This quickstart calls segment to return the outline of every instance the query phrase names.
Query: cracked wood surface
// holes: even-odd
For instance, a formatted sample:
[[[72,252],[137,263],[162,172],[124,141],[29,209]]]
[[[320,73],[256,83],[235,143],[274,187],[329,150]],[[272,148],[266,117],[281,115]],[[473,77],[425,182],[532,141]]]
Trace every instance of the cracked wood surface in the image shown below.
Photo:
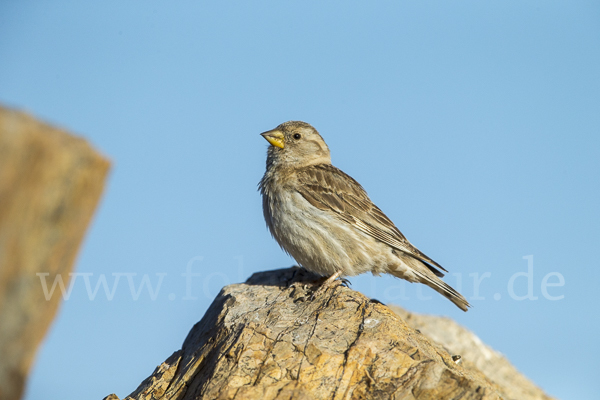
[[[227,286],[219,294],[201,321],[192,328],[182,347],[156,369],[127,399],[131,400],[186,399],[487,399],[503,399],[503,390],[475,368],[466,368],[454,362],[451,354],[408,325],[388,307],[342,285],[329,289],[311,302],[310,296],[315,288],[315,277],[300,267],[255,273],[246,283]]]

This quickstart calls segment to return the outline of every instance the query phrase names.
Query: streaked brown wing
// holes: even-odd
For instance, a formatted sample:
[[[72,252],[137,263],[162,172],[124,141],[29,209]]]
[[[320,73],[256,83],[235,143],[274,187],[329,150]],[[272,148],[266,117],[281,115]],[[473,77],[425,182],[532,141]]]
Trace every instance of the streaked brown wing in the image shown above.
[[[436,262],[424,254],[411,244],[387,216],[375,205],[371,201],[362,186],[351,177],[332,165],[326,164],[320,164],[303,168],[297,171],[297,176],[300,184],[297,188],[298,192],[310,203],[319,209],[332,212],[345,221],[353,225],[361,231],[404,253],[425,263],[448,272]]]

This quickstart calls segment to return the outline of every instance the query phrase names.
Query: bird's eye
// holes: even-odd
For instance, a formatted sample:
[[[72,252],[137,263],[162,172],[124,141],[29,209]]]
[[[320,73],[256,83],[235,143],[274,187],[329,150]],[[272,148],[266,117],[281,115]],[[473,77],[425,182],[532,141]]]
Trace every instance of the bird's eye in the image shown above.
[[[301,137],[302,136],[298,133],[297,133],[293,135],[293,138],[297,140],[299,140]]]

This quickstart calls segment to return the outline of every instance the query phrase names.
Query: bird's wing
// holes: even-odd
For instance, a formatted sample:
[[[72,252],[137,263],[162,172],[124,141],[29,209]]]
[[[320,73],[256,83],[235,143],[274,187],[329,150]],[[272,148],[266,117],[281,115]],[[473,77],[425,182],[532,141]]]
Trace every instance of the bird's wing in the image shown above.
[[[434,273],[443,276],[440,272],[435,270],[434,266],[447,272],[443,267],[413,246],[393,223],[369,198],[366,192],[359,183],[339,169],[329,164],[318,164],[299,169],[297,173],[298,184],[296,190],[311,204],[319,209],[333,213],[346,222],[352,225],[359,230],[404,253],[429,265]]]

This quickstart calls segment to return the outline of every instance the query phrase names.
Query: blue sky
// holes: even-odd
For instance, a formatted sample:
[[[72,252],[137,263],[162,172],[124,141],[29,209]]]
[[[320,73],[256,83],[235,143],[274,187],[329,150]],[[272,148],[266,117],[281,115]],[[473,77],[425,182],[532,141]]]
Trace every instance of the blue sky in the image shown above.
[[[600,268],[596,254],[600,237],[600,4],[591,1],[317,2],[127,2],[0,2],[0,103],[20,109],[84,137],[114,162],[105,193],[78,258],[74,285],[37,356],[25,399],[101,398],[113,391],[123,398],[175,350],[224,284],[243,281],[254,272],[294,265],[266,232],[256,186],[264,171],[266,143],[258,134],[290,119],[308,121],[319,130],[331,148],[333,163],[361,182],[374,200],[414,244],[449,270],[446,282],[459,287],[475,307],[466,314],[435,293],[389,277],[352,277],[353,288],[388,303],[396,303],[412,311],[450,316],[477,334],[554,397],[566,398],[596,398],[597,360],[600,356],[597,288]],[[101,276],[115,293],[92,292]],[[145,276],[155,291],[138,290]],[[186,281],[186,269],[197,275]]]

